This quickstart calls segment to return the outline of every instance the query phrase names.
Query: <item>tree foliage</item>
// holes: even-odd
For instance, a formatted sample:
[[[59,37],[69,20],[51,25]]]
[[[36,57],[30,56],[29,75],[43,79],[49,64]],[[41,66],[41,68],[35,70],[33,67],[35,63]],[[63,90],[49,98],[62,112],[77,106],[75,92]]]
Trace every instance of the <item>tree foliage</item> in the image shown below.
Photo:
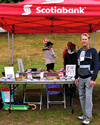
[[[24,1],[25,0],[0,0],[0,3],[16,3]]]

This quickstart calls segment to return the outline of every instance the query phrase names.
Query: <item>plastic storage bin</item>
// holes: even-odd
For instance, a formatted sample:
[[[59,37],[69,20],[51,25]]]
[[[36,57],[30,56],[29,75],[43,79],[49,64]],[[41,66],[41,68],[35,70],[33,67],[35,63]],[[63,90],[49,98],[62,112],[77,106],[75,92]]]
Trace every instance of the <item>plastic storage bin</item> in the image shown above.
[[[1,92],[3,103],[4,105],[9,102],[10,102],[10,90],[9,88],[2,88],[1,86]],[[11,102],[14,102],[13,98],[13,94],[11,94]],[[11,91],[14,90],[12,89],[11,89]],[[14,92],[14,94],[15,94],[15,93]],[[15,98],[15,95],[14,96]],[[11,93],[12,93],[12,92],[11,92]]]

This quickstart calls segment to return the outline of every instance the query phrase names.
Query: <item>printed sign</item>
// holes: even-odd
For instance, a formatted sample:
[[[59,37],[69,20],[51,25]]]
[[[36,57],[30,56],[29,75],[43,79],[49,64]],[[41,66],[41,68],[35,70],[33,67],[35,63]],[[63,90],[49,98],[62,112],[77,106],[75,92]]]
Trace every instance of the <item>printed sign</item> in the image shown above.
[[[27,69],[27,79],[32,79],[32,76],[31,69]]]
[[[10,92],[6,91],[8,92],[4,92],[5,103],[6,102],[10,102]],[[11,102],[13,102],[13,93],[11,96]]]
[[[64,69],[63,68],[59,68],[59,76],[63,77],[63,71]]]
[[[5,73],[5,77],[8,78],[14,78],[14,68],[12,67],[4,67]]]
[[[76,66],[77,65],[66,65],[66,75],[69,76],[75,76]]]
[[[5,102],[10,102],[10,92],[5,92]]]
[[[46,14],[50,13],[55,14],[53,13],[59,14],[59,13],[63,14],[72,13],[70,14],[76,13],[74,14],[78,13],[77,14],[81,13],[84,14],[85,12],[83,11],[87,8],[85,7],[77,7],[71,8],[62,6],[62,7],[53,6],[49,7],[43,6],[45,7],[41,6],[43,7],[39,6],[37,7],[36,8],[35,13],[42,13],[42,14],[46,13]],[[34,6],[32,5],[24,5],[23,7],[24,13],[21,14],[24,15],[29,15],[33,13],[35,12],[31,10],[33,9],[34,11]],[[60,3],[64,1],[62,0],[47,0],[44,2],[40,4],[47,4],[56,3]]]

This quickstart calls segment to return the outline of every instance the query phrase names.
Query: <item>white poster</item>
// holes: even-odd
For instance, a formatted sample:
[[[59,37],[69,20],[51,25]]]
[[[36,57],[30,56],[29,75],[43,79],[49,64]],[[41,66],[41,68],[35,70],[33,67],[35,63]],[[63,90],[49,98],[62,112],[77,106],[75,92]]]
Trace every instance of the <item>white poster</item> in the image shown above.
[[[4,67],[5,73],[5,77],[8,78],[14,78],[14,68],[12,67]]]
[[[76,65],[66,65],[66,75],[69,76],[75,76],[76,69]]]
[[[6,92],[4,92],[5,102],[10,102],[10,92],[8,91]],[[13,102],[13,93],[11,96],[11,102]]]
[[[5,102],[10,102],[10,92],[5,92]]]

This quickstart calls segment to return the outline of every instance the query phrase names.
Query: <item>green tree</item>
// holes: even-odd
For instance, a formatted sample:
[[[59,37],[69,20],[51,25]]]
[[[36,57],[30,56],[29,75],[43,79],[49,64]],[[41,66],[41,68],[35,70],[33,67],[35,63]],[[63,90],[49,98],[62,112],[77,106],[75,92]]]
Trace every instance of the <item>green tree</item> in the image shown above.
[[[0,0],[0,3],[16,3],[24,1],[25,0]]]

